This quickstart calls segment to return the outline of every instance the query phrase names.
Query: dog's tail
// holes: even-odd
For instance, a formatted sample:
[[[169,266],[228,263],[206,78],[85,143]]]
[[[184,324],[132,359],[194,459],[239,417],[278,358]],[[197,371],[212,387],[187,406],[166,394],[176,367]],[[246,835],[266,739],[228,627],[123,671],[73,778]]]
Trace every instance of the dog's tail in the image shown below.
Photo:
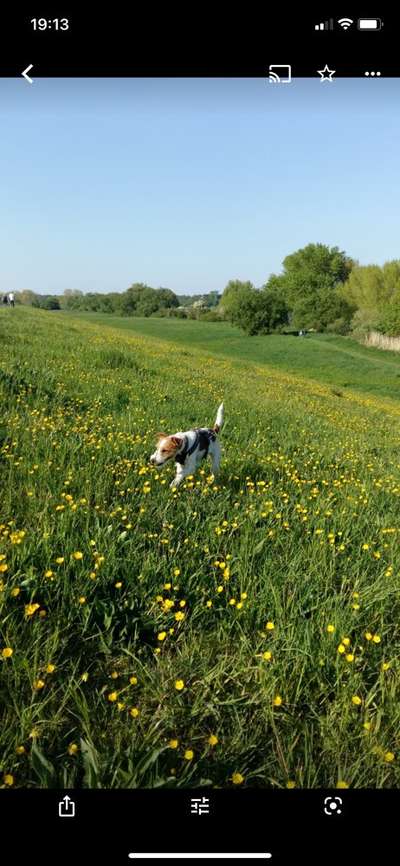
[[[216,420],[213,429],[216,433],[219,433],[224,423],[224,405],[225,404],[221,403],[218,409]]]

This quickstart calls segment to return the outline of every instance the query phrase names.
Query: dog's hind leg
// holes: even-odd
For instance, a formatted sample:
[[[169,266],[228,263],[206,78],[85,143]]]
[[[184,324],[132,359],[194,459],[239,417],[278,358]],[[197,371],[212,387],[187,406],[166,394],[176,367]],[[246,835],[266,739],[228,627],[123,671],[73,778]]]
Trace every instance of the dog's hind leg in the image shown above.
[[[219,472],[220,468],[221,456],[221,450],[217,441],[213,444],[212,451],[210,448],[210,454],[212,462],[212,472],[215,476]]]

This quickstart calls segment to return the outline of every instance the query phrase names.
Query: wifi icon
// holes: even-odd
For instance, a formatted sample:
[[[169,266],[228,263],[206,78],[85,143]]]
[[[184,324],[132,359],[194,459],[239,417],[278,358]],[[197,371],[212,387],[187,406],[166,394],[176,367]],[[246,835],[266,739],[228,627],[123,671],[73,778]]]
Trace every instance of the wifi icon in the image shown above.
[[[348,18],[342,18],[338,20],[338,24],[343,28],[341,29],[347,30],[354,22],[352,19]]]

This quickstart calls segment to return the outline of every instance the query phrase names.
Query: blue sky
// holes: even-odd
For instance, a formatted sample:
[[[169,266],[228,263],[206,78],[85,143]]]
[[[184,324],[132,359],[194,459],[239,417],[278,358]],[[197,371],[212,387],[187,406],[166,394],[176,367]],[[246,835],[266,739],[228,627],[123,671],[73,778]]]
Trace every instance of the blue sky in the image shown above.
[[[121,291],[135,281],[171,288],[179,294],[222,290],[230,278],[248,279],[260,287],[272,272],[279,272],[285,255],[312,241],[338,246],[364,264],[400,257],[399,205],[400,197],[400,79],[348,79],[322,83],[318,77],[275,86],[262,79],[35,79],[33,84],[29,85],[21,78],[0,80],[0,185],[2,205],[0,212],[0,287],[60,293],[67,287],[90,291]]]

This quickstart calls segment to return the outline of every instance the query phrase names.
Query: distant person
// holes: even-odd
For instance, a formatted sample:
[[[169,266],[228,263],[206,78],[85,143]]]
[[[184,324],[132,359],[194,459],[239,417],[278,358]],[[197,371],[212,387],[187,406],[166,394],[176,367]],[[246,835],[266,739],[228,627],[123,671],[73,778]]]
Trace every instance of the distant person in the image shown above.
[[[15,306],[15,297],[13,292],[10,292],[8,295],[8,300],[9,304],[13,307]]]
[[[2,301],[4,305],[7,304],[8,304],[8,296],[6,293],[3,297]]]

